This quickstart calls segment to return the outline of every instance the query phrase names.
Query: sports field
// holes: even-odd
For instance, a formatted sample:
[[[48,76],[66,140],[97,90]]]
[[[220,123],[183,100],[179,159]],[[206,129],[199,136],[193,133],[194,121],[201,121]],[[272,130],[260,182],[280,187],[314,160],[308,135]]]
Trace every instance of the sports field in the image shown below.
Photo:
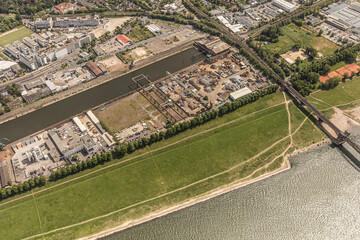
[[[289,101],[286,105],[283,93],[276,93],[265,97],[254,103],[250,104],[220,118],[161,142],[127,156],[120,161],[116,160],[48,185],[44,188],[35,189],[33,193],[24,194],[0,203],[0,236],[5,239],[35,238],[40,239],[71,239],[92,234],[116,226],[129,220],[138,218],[157,210],[165,208],[237,180],[247,180],[266,172],[274,170],[283,164],[284,154],[322,139],[324,135]]]
[[[4,33],[4,35],[0,37],[0,45],[3,47],[8,44],[12,44],[16,41],[19,40],[21,41],[24,37],[31,36],[32,33],[33,35],[33,31],[25,27],[22,27],[15,30],[12,30],[8,33]]]
[[[279,41],[276,43],[272,43],[263,47],[270,50],[274,53],[282,54],[291,50],[295,43],[300,42],[303,49],[304,48],[309,47],[313,47],[321,53],[326,56],[332,54],[335,50],[339,48],[336,44],[322,37],[319,37],[315,34],[303,28],[298,28],[295,24],[291,23],[291,24],[285,26],[281,28],[284,35],[279,37]]]

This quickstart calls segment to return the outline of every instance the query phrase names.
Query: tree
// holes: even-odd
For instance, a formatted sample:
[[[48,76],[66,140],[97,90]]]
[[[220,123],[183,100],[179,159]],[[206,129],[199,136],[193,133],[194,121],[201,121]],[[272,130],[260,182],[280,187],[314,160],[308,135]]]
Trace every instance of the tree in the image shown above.
[[[40,185],[43,186],[45,185],[47,181],[45,176],[43,175],[41,175],[40,178]]]
[[[4,199],[7,197],[7,193],[5,188],[2,188],[0,192],[1,198]]]
[[[23,185],[24,191],[28,191],[30,188],[30,186],[28,182],[26,180],[26,183],[25,181]]]
[[[345,77],[343,79],[345,80],[349,78],[349,73],[347,72],[345,72],[343,77]]]
[[[35,186],[39,186],[40,185],[40,181],[38,177],[35,177],[34,180]]]
[[[318,33],[319,38],[323,33],[323,29],[320,29]]]
[[[78,154],[74,154],[72,158],[73,161],[75,161],[79,159],[79,158]]]
[[[29,179],[28,182],[31,188],[34,188],[35,187],[35,183],[34,179]]]

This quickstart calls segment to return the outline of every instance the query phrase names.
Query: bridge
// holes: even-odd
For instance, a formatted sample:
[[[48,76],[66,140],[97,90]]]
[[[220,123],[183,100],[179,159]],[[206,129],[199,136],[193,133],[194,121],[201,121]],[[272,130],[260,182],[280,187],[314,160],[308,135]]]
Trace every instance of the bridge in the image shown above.
[[[281,88],[294,98],[311,110],[318,119],[318,126],[329,138],[333,144],[337,145],[341,145],[346,142],[352,147],[360,154],[360,147],[355,143],[347,136],[351,135],[347,132],[343,132],[324,115],[316,108],[304,97],[287,82],[278,75],[245,43],[237,36],[231,32],[224,26],[220,24],[212,18],[207,15],[195,6],[188,0],[184,0],[189,4],[201,15],[206,18],[214,24],[225,34],[234,42],[240,47],[247,51],[250,55],[258,61],[262,66],[268,70],[273,73],[277,81]],[[325,124],[329,127],[327,128],[322,124]],[[328,130],[333,131],[334,135]]]

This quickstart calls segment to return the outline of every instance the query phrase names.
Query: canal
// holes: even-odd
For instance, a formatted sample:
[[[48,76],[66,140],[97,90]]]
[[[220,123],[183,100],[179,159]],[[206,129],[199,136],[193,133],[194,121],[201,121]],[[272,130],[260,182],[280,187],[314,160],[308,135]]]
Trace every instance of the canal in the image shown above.
[[[147,75],[151,81],[155,81],[165,76],[167,71],[171,72],[175,72],[203,60],[206,57],[202,54],[200,54],[195,48],[191,48],[137,70],[114,79],[108,82],[75,95],[45,107],[23,116],[0,125],[0,139],[4,137],[10,139],[10,141],[15,141],[59,122],[67,118],[75,115],[83,111],[94,107],[119,96],[128,93],[134,85],[132,78],[141,74]]]

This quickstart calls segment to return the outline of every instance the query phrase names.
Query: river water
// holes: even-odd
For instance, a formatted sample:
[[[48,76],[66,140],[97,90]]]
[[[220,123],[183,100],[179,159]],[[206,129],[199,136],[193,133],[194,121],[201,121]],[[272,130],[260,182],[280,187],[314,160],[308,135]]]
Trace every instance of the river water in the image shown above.
[[[105,238],[106,240],[131,239],[162,240],[183,239],[225,240],[230,239],[339,239],[360,239],[360,173],[357,168],[350,164],[347,157],[339,149],[326,145],[308,152],[296,155],[290,160],[292,166],[290,170],[272,177],[245,187],[163,217],[113,235]],[[360,143],[360,138],[357,136],[356,142]],[[359,159],[359,155],[353,154]]]
[[[135,85],[132,78],[141,74],[147,75],[151,81],[155,81],[165,76],[167,71],[171,72],[175,72],[194,64],[206,58],[204,55],[200,53],[194,48],[191,48],[137,70],[108,82],[80,93],[28,114],[0,125],[0,139],[4,137],[14,141],[50,126],[67,118],[75,115],[87,109],[89,109],[133,90]]]

